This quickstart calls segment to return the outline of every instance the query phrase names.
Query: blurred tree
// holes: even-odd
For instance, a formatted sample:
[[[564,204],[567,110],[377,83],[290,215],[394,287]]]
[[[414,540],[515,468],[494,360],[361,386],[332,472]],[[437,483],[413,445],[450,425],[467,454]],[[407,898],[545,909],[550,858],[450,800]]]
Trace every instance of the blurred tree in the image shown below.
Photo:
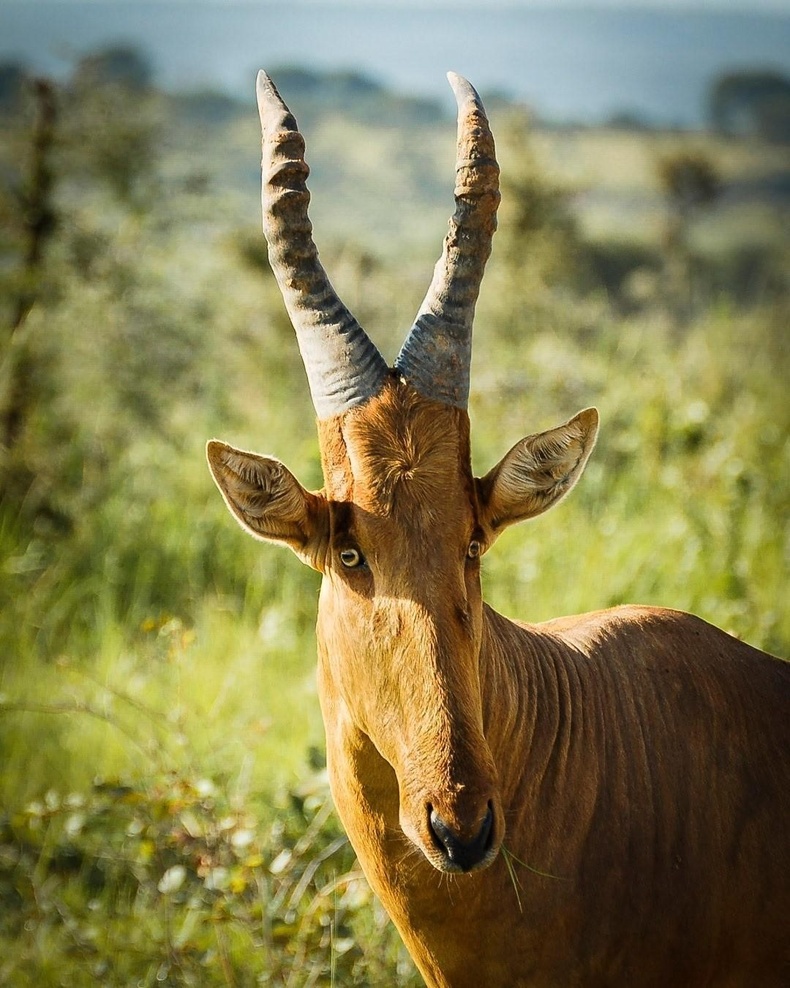
[[[30,144],[30,160],[18,196],[17,231],[21,253],[16,296],[12,303],[7,341],[7,364],[4,376],[0,421],[0,437],[6,458],[10,457],[23,428],[32,394],[33,360],[29,340],[19,340],[20,331],[38,295],[47,244],[56,230],[56,213],[53,201],[54,175],[52,165],[52,153],[55,140],[57,115],[54,88],[46,79],[35,80],[33,88],[36,109]],[[3,486],[8,482],[8,473],[4,470]]]
[[[695,259],[689,244],[689,233],[692,223],[701,211],[711,208],[721,194],[721,181],[717,168],[708,154],[698,151],[681,150],[659,159],[657,166],[658,183],[666,202],[667,214],[664,238],[666,298],[667,308],[678,324],[685,322],[690,316],[695,286]]]
[[[133,48],[109,48],[85,57],[78,63],[68,88],[68,97],[64,102],[64,128],[66,144],[72,159],[68,166],[70,171],[87,173],[106,182],[121,201],[138,209],[148,208],[155,193],[154,182],[162,124],[161,100],[151,87],[152,71],[145,57]]]
[[[51,518],[59,530],[69,525],[68,501],[81,484],[80,458],[91,454],[79,435],[79,413],[63,396],[70,361],[82,344],[61,336],[62,303],[76,284],[99,274],[104,282],[101,293],[107,319],[120,337],[131,332],[135,337],[135,355],[171,372],[183,366],[185,357],[176,355],[183,333],[142,332],[138,329],[143,311],[149,324],[162,327],[158,305],[133,290],[138,277],[126,258],[114,260],[115,252],[100,218],[107,213],[107,188],[118,205],[142,214],[153,209],[157,159],[158,97],[145,87],[150,75],[142,59],[123,49],[82,59],[71,82],[57,91],[50,81],[36,80],[27,87],[33,98],[23,99],[7,118],[0,176],[0,213],[8,234],[2,245],[2,318],[6,327],[0,342],[0,497],[14,514],[21,506],[32,519]],[[134,414],[153,420],[151,395],[133,393],[121,372],[116,375],[118,404],[130,403]],[[20,80],[17,71],[7,72],[7,91],[13,93]],[[105,200],[97,213],[86,206],[91,200]],[[111,309],[123,299],[124,307],[112,317]],[[67,189],[56,205],[56,188]],[[145,349],[153,338],[155,357]]]
[[[499,215],[500,221],[496,250],[523,286],[525,278],[537,297],[549,289],[563,287],[576,282],[579,276],[581,261],[579,228],[572,210],[570,191],[548,179],[538,164],[531,147],[529,118],[522,111],[510,114],[504,127],[499,126],[501,155],[504,163],[501,177],[502,199]]]
[[[759,131],[762,137],[771,142],[786,144],[790,143],[790,81],[788,81],[788,89],[772,98],[764,101],[760,108],[759,117]]]
[[[7,112],[17,110],[22,100],[25,87],[30,75],[22,64],[14,61],[0,62],[0,112]]]
[[[744,70],[725,73],[717,78],[711,88],[708,99],[708,113],[713,129],[728,135],[742,137],[757,137],[776,142],[790,142],[790,78],[776,71],[764,70]]]
[[[388,128],[399,126],[428,124],[443,120],[445,115],[440,102],[429,98],[403,95],[391,91],[376,79],[354,70],[319,71],[286,65],[273,68],[271,73],[287,103],[301,103],[300,123],[311,122],[313,118],[330,110],[339,111],[371,125],[380,126],[384,120]]]
[[[17,614],[35,585],[70,588],[46,633],[30,632],[46,653],[65,629],[94,623],[96,594],[78,588],[98,585],[114,613],[189,606],[191,588],[182,580],[185,539],[168,543],[166,522],[151,541],[152,516],[168,516],[161,477],[177,459],[173,452],[191,439],[195,416],[223,402],[207,351],[213,344],[223,302],[206,279],[191,275],[192,252],[185,260],[182,221],[194,202],[161,196],[158,127],[168,104],[159,94],[110,82],[89,86],[85,73],[60,87],[38,82],[16,111],[4,116],[0,157],[0,212],[5,232],[0,244],[0,559],[0,611]],[[212,551],[210,526],[207,538],[197,537],[196,571],[210,573],[205,561]],[[113,523],[103,526],[114,503],[119,507]],[[140,470],[140,462],[155,464],[156,469]],[[8,654],[7,642],[0,641],[0,653]]]
[[[210,89],[201,89],[184,93],[180,93],[169,97],[180,122],[187,122],[207,126],[216,126],[238,118],[247,117],[249,108],[245,102],[225,93]]]
[[[694,209],[710,205],[718,196],[720,188],[720,181],[717,171],[710,158],[706,154],[699,152],[682,152],[660,159],[658,167],[660,183],[674,212],[685,214]]]
[[[83,57],[78,63],[73,76],[73,85],[78,89],[94,87],[116,86],[131,91],[140,93],[150,89],[153,82],[153,69],[147,57],[136,48],[128,46],[112,46]]]

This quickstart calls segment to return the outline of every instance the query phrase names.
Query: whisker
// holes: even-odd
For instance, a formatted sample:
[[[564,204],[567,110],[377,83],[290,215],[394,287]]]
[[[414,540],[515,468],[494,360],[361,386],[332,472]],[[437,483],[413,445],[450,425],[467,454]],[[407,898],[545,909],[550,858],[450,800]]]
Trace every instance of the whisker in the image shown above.
[[[533,874],[540,877],[562,882],[571,882],[570,877],[559,876],[539,869],[528,864],[513,854],[503,843],[501,849],[509,870],[512,866],[511,862],[514,862]]]

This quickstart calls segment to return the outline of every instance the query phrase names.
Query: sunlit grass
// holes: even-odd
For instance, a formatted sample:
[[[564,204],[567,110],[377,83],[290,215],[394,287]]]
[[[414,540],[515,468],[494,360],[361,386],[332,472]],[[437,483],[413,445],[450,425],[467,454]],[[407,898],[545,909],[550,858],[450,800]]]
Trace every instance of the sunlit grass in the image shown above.
[[[213,437],[281,457],[308,488],[321,486],[313,413],[293,334],[258,244],[258,202],[225,191],[226,181],[255,184],[256,153],[247,167],[237,156],[257,143],[255,120],[233,124],[201,145],[216,187],[205,194],[162,194],[152,210],[132,212],[78,185],[61,190],[65,227],[53,250],[50,290],[27,324],[42,364],[41,393],[16,466],[33,480],[26,496],[0,510],[0,982],[17,985],[164,984],[419,984],[411,964],[360,875],[328,803],[314,668],[318,578],[287,550],[253,542],[231,521],[205,467],[204,442]],[[554,426],[587,405],[598,405],[602,420],[599,444],[574,495],[546,515],[506,532],[483,561],[485,598],[505,614],[534,621],[629,601],[685,608],[764,649],[790,653],[790,616],[780,597],[790,569],[790,410],[786,304],[768,295],[746,309],[708,294],[679,322],[659,290],[624,312],[601,291],[580,290],[551,225],[523,246],[513,238],[504,206],[501,230],[478,307],[471,403],[474,468],[484,474],[521,436]],[[313,134],[316,188],[337,186],[340,194],[314,209],[318,238],[333,281],[387,357],[392,360],[423,295],[447,220],[433,188],[452,167],[453,126],[402,149],[397,133],[328,120]],[[633,187],[655,222],[644,237],[657,247],[664,213],[649,175],[654,157],[677,137],[590,133],[542,135],[536,156],[554,155],[556,177],[620,190]],[[754,172],[754,151],[716,144],[725,176]],[[183,181],[194,165],[172,135],[162,180]],[[702,229],[703,239],[742,236],[742,218],[728,215]],[[505,857],[516,884],[519,870],[541,865]],[[504,168],[518,164],[502,141]]]

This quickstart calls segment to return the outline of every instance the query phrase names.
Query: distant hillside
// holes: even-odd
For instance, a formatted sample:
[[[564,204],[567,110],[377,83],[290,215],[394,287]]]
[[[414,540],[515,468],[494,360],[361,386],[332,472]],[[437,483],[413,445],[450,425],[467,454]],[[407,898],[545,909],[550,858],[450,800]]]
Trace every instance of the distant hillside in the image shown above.
[[[704,153],[713,159],[721,184],[717,200],[694,227],[703,249],[724,252],[734,244],[769,245],[785,239],[782,228],[790,210],[790,148],[759,139],[759,128],[747,129],[749,119],[759,123],[760,115],[745,116],[743,95],[760,75],[742,72],[729,78],[720,99],[722,117],[730,128],[736,123],[741,133],[717,136],[651,128],[626,114],[607,127],[546,126],[506,94],[482,93],[494,125],[505,184],[530,174],[545,175],[561,189],[584,236],[599,241],[612,239],[656,245],[663,234],[667,214],[656,165],[664,158],[680,152]],[[296,115],[307,142],[313,219],[321,242],[352,243],[381,254],[424,250],[426,259],[437,252],[451,212],[455,137],[454,107],[438,100],[395,92],[381,80],[365,72],[282,65],[269,72]],[[62,104],[118,87],[127,94],[121,102],[131,129],[124,139],[134,144],[135,106],[145,101],[144,131],[147,117],[157,121],[158,136],[148,135],[149,153],[160,155],[163,178],[177,190],[223,195],[224,222],[239,222],[257,236],[260,134],[253,94],[242,100],[216,88],[166,94],[155,85],[156,75],[146,54],[122,44],[84,55],[61,86]],[[0,63],[0,115],[24,114],[31,69],[19,62]],[[89,139],[102,137],[99,126]]]
[[[648,7],[542,4],[527,6],[473,2],[461,6],[417,7],[410,4],[301,3],[284,0],[184,4],[182,0],[36,0],[3,4],[0,37],[0,61],[13,58],[61,80],[84,54],[122,42],[147,53],[157,84],[170,92],[208,89],[247,99],[258,67],[301,66],[342,75],[348,69],[380,82],[393,91],[437,100],[448,108],[451,102],[444,75],[449,68],[464,73],[481,90],[506,93],[552,122],[599,123],[619,114],[660,126],[699,127],[705,118],[707,95],[717,76],[733,68],[754,67],[790,72],[790,18],[786,12],[701,10],[699,4],[654,4]]]

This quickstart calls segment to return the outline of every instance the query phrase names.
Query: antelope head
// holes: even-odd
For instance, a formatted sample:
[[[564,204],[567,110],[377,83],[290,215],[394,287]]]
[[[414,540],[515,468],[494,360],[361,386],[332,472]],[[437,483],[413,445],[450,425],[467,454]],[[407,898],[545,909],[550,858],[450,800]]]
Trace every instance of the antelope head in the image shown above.
[[[317,628],[320,691],[328,739],[340,732],[349,759],[361,747],[373,745],[384,774],[397,782],[397,825],[434,867],[447,873],[485,868],[495,857],[506,829],[495,760],[486,737],[492,710],[485,702],[485,623],[479,561],[507,525],[539,514],[570,491],[584,468],[597,432],[597,412],[590,408],[554,430],[522,439],[480,480],[473,477],[470,460],[468,402],[472,321],[480,284],[496,224],[499,173],[492,136],[479,96],[467,81],[450,73],[459,113],[454,215],[428,292],[393,368],[389,368],[371,340],[338,298],[319,261],[309,220],[304,143],[295,121],[268,77],[260,72],[257,92],[263,135],[263,223],[271,265],[295,329],[317,415],[324,485],[320,492],[307,491],[278,459],[244,452],[217,441],[208,443],[209,466],[232,515],[255,538],[284,544],[323,575]]]

